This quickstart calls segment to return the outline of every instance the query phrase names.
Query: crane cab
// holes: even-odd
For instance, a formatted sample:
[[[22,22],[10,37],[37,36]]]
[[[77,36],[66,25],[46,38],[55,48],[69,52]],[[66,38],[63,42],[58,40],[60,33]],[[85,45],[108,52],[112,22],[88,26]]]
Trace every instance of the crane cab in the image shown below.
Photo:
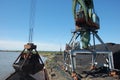
[[[100,23],[99,18],[96,13],[94,13],[92,14],[92,18],[88,18],[88,20],[87,22],[83,11],[79,11],[81,12],[77,12],[76,19],[76,23],[75,21],[76,26],[76,30],[81,29],[87,29],[92,30],[96,30],[100,28]]]

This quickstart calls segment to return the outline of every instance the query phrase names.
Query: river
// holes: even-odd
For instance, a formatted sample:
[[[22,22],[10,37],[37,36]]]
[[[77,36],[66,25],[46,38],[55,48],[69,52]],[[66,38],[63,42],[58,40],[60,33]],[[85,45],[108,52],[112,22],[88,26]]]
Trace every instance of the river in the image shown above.
[[[13,63],[16,59],[20,53],[21,52],[0,52],[0,80],[4,80],[11,74],[15,71],[13,67],[12,66]],[[44,62],[46,59],[47,58],[41,57]]]

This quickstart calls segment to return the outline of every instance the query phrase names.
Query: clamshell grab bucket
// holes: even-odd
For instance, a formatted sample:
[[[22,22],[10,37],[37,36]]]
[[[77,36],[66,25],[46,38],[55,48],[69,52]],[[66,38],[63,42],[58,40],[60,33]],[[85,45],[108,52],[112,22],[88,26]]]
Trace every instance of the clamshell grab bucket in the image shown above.
[[[21,55],[20,58],[18,62],[13,64],[14,69],[17,71],[22,71],[26,73],[33,74],[34,74],[38,72],[43,69],[44,65],[41,61],[40,56],[37,54],[31,54],[27,56],[29,57],[25,57],[25,54],[27,53],[22,53],[22,57]],[[24,55],[24,56],[23,57],[23,55]]]
[[[44,64],[40,56],[36,50],[36,45],[30,44],[28,44],[24,46],[25,48],[18,57],[13,64],[14,69],[17,71],[22,71],[22,72],[30,74],[34,74],[38,72],[44,68]]]

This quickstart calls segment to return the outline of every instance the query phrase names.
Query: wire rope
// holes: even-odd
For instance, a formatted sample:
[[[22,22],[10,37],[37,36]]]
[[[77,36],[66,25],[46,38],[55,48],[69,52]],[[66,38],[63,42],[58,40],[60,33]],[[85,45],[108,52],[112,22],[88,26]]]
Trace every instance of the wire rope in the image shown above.
[[[29,26],[29,38],[28,42],[31,43],[33,42],[33,37],[35,24],[35,18],[36,6],[36,0],[31,0],[30,11]]]

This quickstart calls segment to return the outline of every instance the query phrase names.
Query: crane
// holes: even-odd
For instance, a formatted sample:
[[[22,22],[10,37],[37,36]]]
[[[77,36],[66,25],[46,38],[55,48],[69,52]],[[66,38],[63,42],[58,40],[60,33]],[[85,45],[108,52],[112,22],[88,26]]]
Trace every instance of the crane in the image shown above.
[[[83,70],[89,70],[88,67],[90,67],[90,71],[95,70],[102,67],[105,67],[107,72],[109,73],[110,71],[114,70],[113,56],[112,51],[111,52],[97,33],[100,28],[100,22],[99,18],[95,12],[93,1],[94,0],[73,0],[72,9],[74,19],[75,23],[75,31],[72,32],[73,35],[68,44],[67,43],[64,52],[64,67],[65,71],[67,71],[74,75],[79,74],[83,72]],[[96,40],[102,44],[104,48],[104,50],[97,50],[95,46],[97,41]],[[80,36],[81,41],[78,39]],[[71,76],[75,78],[77,77],[75,76]],[[100,59],[99,61],[99,58],[102,58],[102,60]],[[90,43],[90,39],[92,40]],[[91,45],[92,43],[92,47]],[[85,64],[86,62],[86,66]],[[76,78],[75,80],[77,80]]]
[[[82,24],[83,26],[83,24],[91,28],[88,29],[95,29],[93,30],[98,29],[99,29],[100,24],[99,19],[99,18],[95,12],[93,1],[94,0],[73,0],[72,9],[73,14],[76,24],[77,27],[83,27],[79,25]],[[78,10],[76,10],[77,8],[78,6]]]
[[[40,74],[39,72],[43,70],[44,72],[43,72],[45,75],[44,65],[44,64],[39,54],[38,53],[37,49],[37,45],[34,45],[33,40],[33,36],[35,24],[35,14],[36,4],[36,0],[31,0],[31,3],[30,8],[31,6],[30,10],[31,8],[30,12],[29,27],[29,36],[28,43],[24,45],[24,48],[22,52],[21,53],[14,62],[13,65],[14,70],[15,68],[15,72],[5,80],[39,80],[37,79],[41,80],[40,77],[36,76],[35,78],[34,75],[34,74],[38,74],[36,73]],[[46,79],[44,80],[49,80],[45,77]],[[31,76],[32,75],[34,76]]]

